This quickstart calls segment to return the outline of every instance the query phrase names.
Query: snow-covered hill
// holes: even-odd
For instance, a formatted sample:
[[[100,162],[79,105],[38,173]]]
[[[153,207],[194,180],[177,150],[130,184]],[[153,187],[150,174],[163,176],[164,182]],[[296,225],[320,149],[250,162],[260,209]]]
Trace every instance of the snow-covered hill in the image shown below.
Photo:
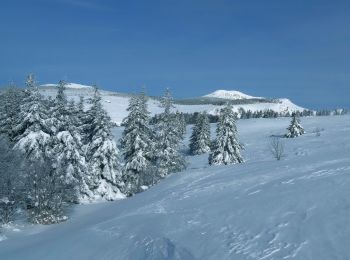
[[[227,93],[240,93],[241,98],[245,97],[243,101],[233,105],[233,108],[237,113],[240,107],[246,110],[256,111],[270,109],[277,112],[284,113],[304,110],[304,108],[296,105],[287,99],[267,100],[268,99],[258,98],[252,99],[252,97],[239,92],[224,92]],[[181,112],[188,113],[201,112],[206,111],[211,114],[218,114],[222,106],[225,102],[224,95],[219,97],[205,97],[205,102],[200,98],[191,99],[190,103],[179,100],[175,105],[176,109]],[[101,90],[101,93],[104,105],[115,123],[120,124],[127,113],[126,109],[128,105],[129,94]],[[79,96],[83,96],[87,99],[93,95],[93,87],[74,83],[68,83],[66,92],[68,97],[77,100],[78,100]],[[47,96],[56,96],[56,84],[46,84],[41,86],[41,92]],[[160,112],[159,104],[159,100],[152,98],[150,98],[148,103],[150,112],[153,115]],[[214,98],[215,102],[211,99]]]
[[[349,243],[350,239],[350,116],[341,117],[315,117],[303,118],[302,122],[308,134],[295,139],[284,139],[286,157],[281,161],[277,161],[270,155],[268,143],[271,135],[282,135],[289,122],[289,118],[240,120],[238,124],[241,140],[246,146],[244,154],[246,162],[240,165],[210,167],[207,163],[207,156],[188,156],[189,168],[184,172],[172,175],[156,186],[131,198],[121,201],[76,207],[68,221],[55,226],[16,226],[16,231],[9,227],[5,234],[8,239],[0,242],[0,260],[25,259],[29,260],[80,259],[155,259],[242,259],[246,260],[257,259],[292,259],[309,260],[350,259]],[[323,129],[319,137],[312,132],[317,128]],[[116,139],[120,136],[121,128],[115,130]],[[189,130],[186,141],[187,145],[190,132]]]
[[[235,90],[230,91],[226,90],[218,90],[211,93],[203,96],[206,97],[217,98],[234,100],[249,99],[263,99],[260,97],[254,97]]]

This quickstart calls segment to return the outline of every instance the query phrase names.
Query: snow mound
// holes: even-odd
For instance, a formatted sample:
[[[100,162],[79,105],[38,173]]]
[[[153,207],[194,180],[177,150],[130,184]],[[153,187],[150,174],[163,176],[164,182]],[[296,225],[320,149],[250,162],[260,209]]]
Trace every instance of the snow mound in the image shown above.
[[[233,100],[252,99],[262,99],[262,97],[256,97],[248,95],[238,91],[232,90],[231,91],[227,90],[216,90],[218,91],[214,91],[214,92],[204,96],[205,97],[217,98]]]

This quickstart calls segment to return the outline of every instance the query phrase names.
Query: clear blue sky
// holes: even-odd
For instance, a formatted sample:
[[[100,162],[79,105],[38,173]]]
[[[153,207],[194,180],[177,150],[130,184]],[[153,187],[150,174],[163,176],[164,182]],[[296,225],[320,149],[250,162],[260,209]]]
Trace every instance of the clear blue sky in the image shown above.
[[[350,108],[350,1],[323,0],[172,0],[24,0],[0,0],[0,86],[12,80],[21,85],[29,72],[36,73],[39,83],[54,83],[61,79],[71,82],[87,84],[96,83],[105,89],[127,92],[136,92],[144,85],[150,95],[159,95],[166,87],[170,87],[176,97],[189,97],[202,95],[218,89],[236,89],[252,95],[274,97],[288,97],[298,104],[312,108],[345,106]]]

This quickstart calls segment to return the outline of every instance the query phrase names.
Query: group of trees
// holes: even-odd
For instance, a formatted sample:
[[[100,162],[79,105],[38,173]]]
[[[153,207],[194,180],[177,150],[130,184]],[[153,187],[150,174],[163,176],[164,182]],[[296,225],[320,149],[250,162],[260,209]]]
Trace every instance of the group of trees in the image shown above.
[[[241,119],[260,118],[267,118],[288,117],[292,117],[294,113],[289,111],[283,112],[277,112],[273,110],[270,109],[253,111],[249,110],[245,110],[244,108],[240,107],[237,112],[236,114],[237,118]],[[200,113],[201,112],[196,112],[192,113],[181,113],[185,120],[186,124],[190,124],[191,125],[196,123],[197,118]],[[311,110],[306,110],[299,112],[295,112],[297,113],[299,117],[310,116],[314,116],[315,112]],[[207,114],[210,123],[218,123],[219,119],[219,115]],[[159,115],[154,115],[151,119],[151,124],[155,124],[159,119]],[[345,110],[341,110],[343,114],[347,112]],[[336,113],[339,114],[340,112]],[[316,114],[319,115],[319,113]]]
[[[216,139],[212,142],[210,138],[210,126],[208,116],[205,112],[198,115],[192,133],[190,140],[190,152],[194,155],[206,153],[210,152],[209,157],[209,164],[212,165],[244,163],[241,154],[241,150],[243,149],[243,145],[239,142],[236,124],[237,115],[232,111],[232,106],[228,103],[220,112],[216,132]]]
[[[47,224],[59,222],[65,219],[64,212],[64,207],[72,203],[101,200],[113,200],[122,196],[123,183],[119,160],[119,151],[113,140],[111,129],[112,125],[111,120],[102,106],[99,92],[96,87],[93,96],[89,101],[89,109],[85,109],[83,98],[77,105],[73,100],[68,101],[65,92],[65,84],[62,80],[58,85],[57,96],[53,99],[47,99],[41,95],[34,78],[31,74],[27,79],[25,91],[12,86],[1,95],[0,120],[0,129],[2,141],[5,145],[0,146],[8,151],[1,153],[0,182],[3,186],[0,191],[0,217],[3,222],[9,221],[9,216],[7,208],[10,206],[16,208],[21,207],[27,211],[30,222]],[[16,194],[16,200],[12,199],[11,192]],[[14,181],[7,181],[10,175]],[[8,160],[5,156],[10,156],[13,160]]]
[[[129,195],[136,193],[154,184],[166,176],[170,173],[183,170],[186,166],[186,162],[183,156],[179,151],[179,147],[186,131],[186,126],[183,118],[180,113],[174,112],[173,101],[169,90],[167,90],[164,96],[161,100],[161,108],[164,110],[159,115],[159,119],[155,125],[150,125],[150,113],[147,107],[147,98],[143,91],[140,95],[131,97],[128,109],[129,114],[124,120],[122,124],[124,127],[123,135],[121,139],[121,147],[125,162],[125,172],[123,178]]]
[[[129,98],[128,115],[123,121],[124,128],[119,146],[115,143],[111,130],[113,126],[110,118],[102,105],[100,92],[95,87],[93,96],[86,103],[82,97],[78,103],[68,99],[65,93],[65,82],[60,81],[57,87],[57,94],[55,98],[45,98],[40,92],[33,76],[27,78],[25,91],[12,86],[0,96],[1,101],[0,112],[0,220],[4,223],[11,221],[19,208],[24,209],[32,223],[50,224],[66,220],[65,209],[68,204],[101,200],[112,200],[137,193],[153,185],[171,173],[180,171],[186,168],[186,161],[180,149],[186,130],[186,116],[175,110],[171,93],[167,90],[160,103],[162,110],[153,123],[148,110],[146,94],[144,92]],[[229,103],[219,112],[215,140],[211,141],[210,118],[207,113],[197,113],[190,141],[190,154],[195,155],[209,153],[209,165],[243,163],[241,152],[243,145],[239,142],[236,124],[237,116]],[[296,137],[304,133],[298,114],[294,114],[286,137]]]

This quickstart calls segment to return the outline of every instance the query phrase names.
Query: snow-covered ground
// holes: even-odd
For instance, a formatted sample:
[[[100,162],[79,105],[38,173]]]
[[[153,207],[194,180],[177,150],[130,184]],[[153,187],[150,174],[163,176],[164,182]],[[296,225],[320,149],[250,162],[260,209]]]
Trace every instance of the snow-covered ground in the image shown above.
[[[283,139],[286,149],[286,157],[281,161],[275,161],[269,151],[268,143],[271,135],[282,135],[290,121],[286,118],[241,120],[238,124],[241,140],[247,146],[244,155],[247,163],[239,165],[212,167],[207,165],[207,156],[188,156],[189,166],[186,171],[172,175],[156,186],[131,198],[115,202],[78,206],[73,211],[69,220],[64,223],[47,227],[39,226],[27,226],[16,231],[5,229],[6,240],[0,242],[0,259],[46,259],[215,259],[325,259],[350,259],[350,116],[320,117],[303,118],[302,122],[307,134],[296,139]],[[317,136],[313,131],[317,128],[321,129],[321,136]],[[121,135],[118,127],[115,131],[116,138]]]
[[[104,106],[115,123],[119,125],[127,115],[127,108],[129,100],[129,95],[127,94],[101,90],[101,94]],[[262,110],[263,111],[269,109],[280,113],[285,112],[303,111],[303,108],[293,103],[288,99],[282,98],[284,99],[279,99],[274,102],[258,102],[250,104],[245,104],[233,105],[233,110],[237,113],[240,107],[247,111],[250,110],[253,112]],[[89,98],[93,95],[93,87],[74,83],[68,83],[66,93],[69,99],[79,100],[79,96],[84,96],[85,100]],[[178,111],[185,113],[190,113],[207,111],[210,114],[217,115],[222,107],[222,106],[212,104],[200,105],[188,105],[176,104],[175,106]],[[237,91],[231,91],[219,90],[208,95],[205,97],[212,97],[230,100],[235,99],[261,99],[259,98],[250,96]],[[56,84],[47,84],[42,85],[41,92],[46,96],[50,96],[54,97],[56,94]],[[148,103],[150,112],[153,115],[160,113],[162,109],[158,107],[160,105],[158,100],[150,98]]]

